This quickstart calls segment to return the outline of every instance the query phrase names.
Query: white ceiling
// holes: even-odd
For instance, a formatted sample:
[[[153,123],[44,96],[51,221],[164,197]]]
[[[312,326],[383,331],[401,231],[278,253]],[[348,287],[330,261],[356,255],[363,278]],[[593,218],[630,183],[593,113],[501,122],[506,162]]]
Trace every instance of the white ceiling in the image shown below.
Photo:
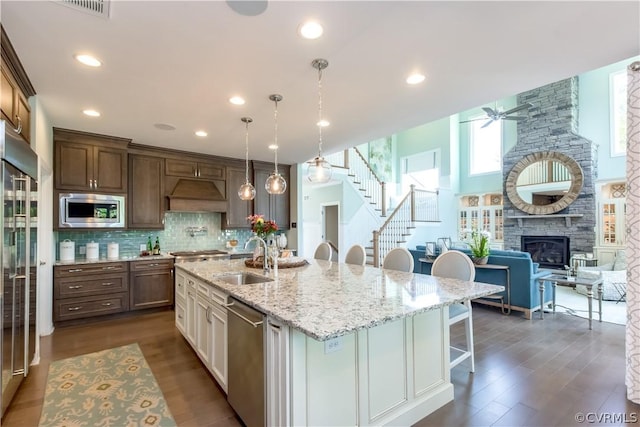
[[[309,65],[314,58],[326,58],[330,65],[323,73],[324,112],[332,125],[323,131],[324,151],[330,153],[409,128],[640,54],[640,3],[636,1],[501,2],[297,1],[269,1],[264,12],[256,17],[239,15],[224,1],[112,1],[109,19],[92,16],[49,1],[1,1],[1,21],[33,84],[52,126],[130,138],[137,143],[239,158],[244,158],[244,125],[239,118],[250,115],[255,121],[250,127],[250,158],[273,161],[273,153],[266,148],[274,137],[273,104],[267,97],[274,92],[284,95],[279,105],[279,161],[300,164],[317,154],[317,71]],[[324,37],[312,42],[296,36],[299,24],[309,17],[323,23]],[[105,63],[100,69],[91,69],[74,62],[74,53],[91,52]],[[414,69],[428,76],[423,84],[411,88],[403,80]],[[232,106],[227,100],[238,93],[247,99],[245,106]],[[80,113],[90,107],[102,111],[102,117],[91,119]],[[171,123],[177,129],[169,132],[155,129],[154,123]],[[193,135],[196,129],[206,129],[210,134],[204,140]]]

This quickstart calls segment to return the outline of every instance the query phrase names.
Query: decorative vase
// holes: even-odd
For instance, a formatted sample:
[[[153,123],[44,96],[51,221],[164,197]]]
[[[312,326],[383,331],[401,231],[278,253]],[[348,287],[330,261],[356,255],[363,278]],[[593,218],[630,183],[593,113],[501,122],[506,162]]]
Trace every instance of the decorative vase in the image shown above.
[[[487,264],[489,256],[477,257],[473,256],[471,257],[474,264],[478,265],[482,265]]]
[[[278,236],[278,240],[277,242],[280,249],[282,249],[286,248],[288,241],[287,243],[287,238],[285,234],[281,234]]]

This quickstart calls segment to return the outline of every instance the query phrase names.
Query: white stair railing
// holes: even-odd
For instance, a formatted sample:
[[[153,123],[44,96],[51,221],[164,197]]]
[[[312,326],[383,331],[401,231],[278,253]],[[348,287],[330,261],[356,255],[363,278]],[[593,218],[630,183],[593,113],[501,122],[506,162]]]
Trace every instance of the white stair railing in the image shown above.
[[[373,230],[373,264],[377,267],[381,265],[384,258],[390,250],[406,243],[406,239],[411,233],[411,229],[415,228],[415,222],[439,222],[438,207],[438,191],[417,190],[413,184],[411,188],[379,230]]]
[[[351,177],[354,184],[362,193],[365,199],[369,201],[373,208],[379,212],[382,217],[387,216],[386,186],[384,182],[376,175],[367,161],[357,148],[351,148],[345,151],[345,166],[348,170],[348,175]]]

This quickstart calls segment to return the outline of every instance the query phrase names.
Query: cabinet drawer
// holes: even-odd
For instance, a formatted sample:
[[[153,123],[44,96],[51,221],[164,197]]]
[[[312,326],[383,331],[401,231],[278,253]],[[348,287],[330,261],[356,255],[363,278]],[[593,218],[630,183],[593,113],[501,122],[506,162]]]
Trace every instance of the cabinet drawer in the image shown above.
[[[197,291],[198,295],[205,297],[206,299],[210,299],[210,291],[211,287],[203,282],[197,281],[196,283]]]
[[[175,304],[175,318],[176,326],[184,335],[186,332],[186,317],[184,305],[184,302],[176,299]]]
[[[176,300],[179,299],[183,300],[185,299],[186,289],[186,279],[184,275],[180,274],[176,274],[175,279],[175,296]]]
[[[98,316],[123,312],[128,311],[128,305],[129,295],[126,293],[119,293],[101,297],[86,297],[72,298],[61,300],[57,300],[54,306],[54,320],[59,321]]]
[[[169,269],[173,268],[173,259],[154,259],[156,260],[136,261],[130,263],[130,271],[160,270],[161,269]]]
[[[54,266],[54,277],[62,277],[81,276],[89,274],[111,273],[120,272],[128,272],[127,262],[115,262],[111,263],[81,264],[65,266]]]
[[[54,290],[56,298],[63,298],[87,296],[96,295],[109,294],[128,291],[128,278],[126,274],[109,274],[107,275],[93,276],[85,277],[59,278],[54,281],[55,285]]]
[[[210,298],[213,302],[223,306],[227,303],[227,295],[224,293],[212,287],[210,287]]]

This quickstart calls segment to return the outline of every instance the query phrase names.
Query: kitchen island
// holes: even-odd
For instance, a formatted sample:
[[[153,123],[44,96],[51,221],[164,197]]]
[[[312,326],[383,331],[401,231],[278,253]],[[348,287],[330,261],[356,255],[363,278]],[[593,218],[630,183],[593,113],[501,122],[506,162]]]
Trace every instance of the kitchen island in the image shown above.
[[[265,318],[266,425],[411,425],[453,399],[453,387],[450,381],[448,305],[502,291],[500,286],[325,261],[309,260],[309,265],[268,273],[269,282],[235,286],[222,280],[222,276],[229,273],[248,272],[263,275],[263,270],[247,268],[241,259],[176,265],[176,322],[189,341],[189,335],[197,341],[198,331],[188,334],[189,314],[185,326],[180,327],[178,300],[185,278],[193,282],[196,291],[201,288],[216,295],[232,297],[263,313]],[[226,384],[218,366],[216,377],[226,391]]]

